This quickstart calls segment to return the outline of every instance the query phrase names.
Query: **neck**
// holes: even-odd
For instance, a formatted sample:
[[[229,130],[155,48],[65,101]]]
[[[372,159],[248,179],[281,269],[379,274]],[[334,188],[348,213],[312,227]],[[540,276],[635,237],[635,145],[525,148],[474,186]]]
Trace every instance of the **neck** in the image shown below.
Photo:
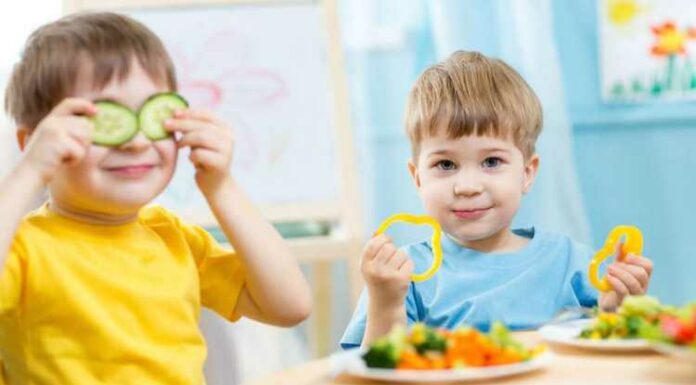
[[[483,239],[463,241],[458,239],[451,235],[447,234],[450,239],[464,247],[481,252],[488,253],[498,253],[515,252],[520,250],[527,244],[529,240],[514,234],[509,228],[505,228],[497,233]]]
[[[111,214],[102,212],[90,211],[76,208],[62,202],[57,201],[50,197],[48,209],[60,215],[74,220],[91,224],[100,225],[113,226],[126,224],[135,221],[138,215],[138,211],[125,214]]]

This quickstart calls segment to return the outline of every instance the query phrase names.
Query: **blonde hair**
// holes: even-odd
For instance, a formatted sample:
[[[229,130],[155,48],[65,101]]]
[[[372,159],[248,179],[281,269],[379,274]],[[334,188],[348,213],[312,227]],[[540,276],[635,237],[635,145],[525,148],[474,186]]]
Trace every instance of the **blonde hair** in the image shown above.
[[[409,94],[405,116],[406,131],[411,143],[413,159],[418,159],[421,141],[426,137],[436,135],[439,130],[445,129],[446,135],[451,138],[473,135],[511,138],[527,160],[535,151],[535,143],[540,133],[542,125],[542,109],[538,98],[529,86],[517,72],[501,60],[487,57],[477,52],[457,51],[444,61],[429,68],[421,74]]]
[[[19,62],[15,65],[6,90],[5,99],[5,109],[19,127],[31,130],[62,100],[74,93],[80,71],[91,71],[93,86],[97,89],[103,88],[116,76],[120,81],[128,77],[134,57],[153,80],[165,84],[172,90],[176,90],[176,78],[173,64],[160,39],[144,25],[127,16],[106,12],[94,13],[83,13],[67,16],[39,28],[28,39]]]

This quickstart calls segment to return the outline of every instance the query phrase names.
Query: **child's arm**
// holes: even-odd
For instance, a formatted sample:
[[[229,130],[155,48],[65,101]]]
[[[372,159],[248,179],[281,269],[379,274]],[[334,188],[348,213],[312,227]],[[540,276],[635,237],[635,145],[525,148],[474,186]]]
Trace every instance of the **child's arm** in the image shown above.
[[[83,158],[91,141],[91,125],[84,115],[93,115],[97,108],[88,100],[68,98],[56,106],[38,125],[28,140],[21,144],[24,150],[24,154],[21,160],[0,184],[0,244],[0,272],[4,266],[6,257],[18,225],[22,217],[30,208],[34,200],[50,180],[55,171],[61,166],[75,164]]]
[[[614,290],[600,294],[599,305],[602,310],[609,311],[615,310],[622,302],[625,296],[630,295],[641,295],[646,293],[653,268],[653,264],[650,259],[629,254],[626,259],[621,262],[615,262],[610,265],[607,270],[607,279]]]
[[[405,298],[407,294],[414,266],[412,261],[402,250],[398,250],[387,236],[383,234],[371,239],[367,244],[363,252],[360,265],[361,271],[366,283],[368,295],[367,319],[364,336],[362,342],[362,346],[367,346],[378,338],[388,333],[394,325],[398,324],[406,326],[407,320],[405,302]]]
[[[305,319],[311,311],[312,301],[310,288],[287,244],[273,227],[262,216],[242,191],[229,173],[233,149],[233,136],[229,127],[212,114],[203,111],[188,110],[177,112],[174,119],[167,122],[167,129],[183,133],[178,147],[190,146],[191,150],[190,159],[196,168],[196,183],[206,198],[224,233],[242,259],[246,275],[246,284],[235,309],[236,313],[268,323],[283,326],[295,325]]]

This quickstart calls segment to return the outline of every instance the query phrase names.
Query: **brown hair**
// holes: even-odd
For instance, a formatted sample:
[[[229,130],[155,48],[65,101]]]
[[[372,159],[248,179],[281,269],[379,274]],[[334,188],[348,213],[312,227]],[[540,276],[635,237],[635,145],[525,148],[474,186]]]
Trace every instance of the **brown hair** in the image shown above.
[[[516,71],[499,59],[489,58],[478,52],[457,51],[444,61],[429,68],[421,74],[409,94],[405,116],[406,131],[411,142],[412,152],[415,161],[419,155],[420,143],[424,137],[436,135],[438,130],[445,129],[448,137],[457,138],[470,135],[512,138],[514,142],[526,158],[535,153],[535,143],[542,128],[542,112],[540,103],[534,92]]]
[[[164,83],[172,90],[176,90],[176,79],[173,64],[160,39],[144,25],[127,16],[105,12],[95,13],[81,13],[67,16],[39,28],[29,37],[19,62],[15,65],[6,90],[5,109],[19,127],[31,130],[61,101],[75,91],[80,71],[91,70],[93,86],[97,89],[104,88],[116,75],[119,80],[124,80],[129,74],[134,57],[154,81]]]

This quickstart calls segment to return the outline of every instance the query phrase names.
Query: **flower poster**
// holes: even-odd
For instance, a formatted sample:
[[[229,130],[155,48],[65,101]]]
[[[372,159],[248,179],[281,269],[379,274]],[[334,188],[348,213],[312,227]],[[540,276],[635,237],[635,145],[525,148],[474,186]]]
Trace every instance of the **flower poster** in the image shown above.
[[[598,0],[601,76],[603,100],[610,102],[628,102],[696,99],[696,0]]]

